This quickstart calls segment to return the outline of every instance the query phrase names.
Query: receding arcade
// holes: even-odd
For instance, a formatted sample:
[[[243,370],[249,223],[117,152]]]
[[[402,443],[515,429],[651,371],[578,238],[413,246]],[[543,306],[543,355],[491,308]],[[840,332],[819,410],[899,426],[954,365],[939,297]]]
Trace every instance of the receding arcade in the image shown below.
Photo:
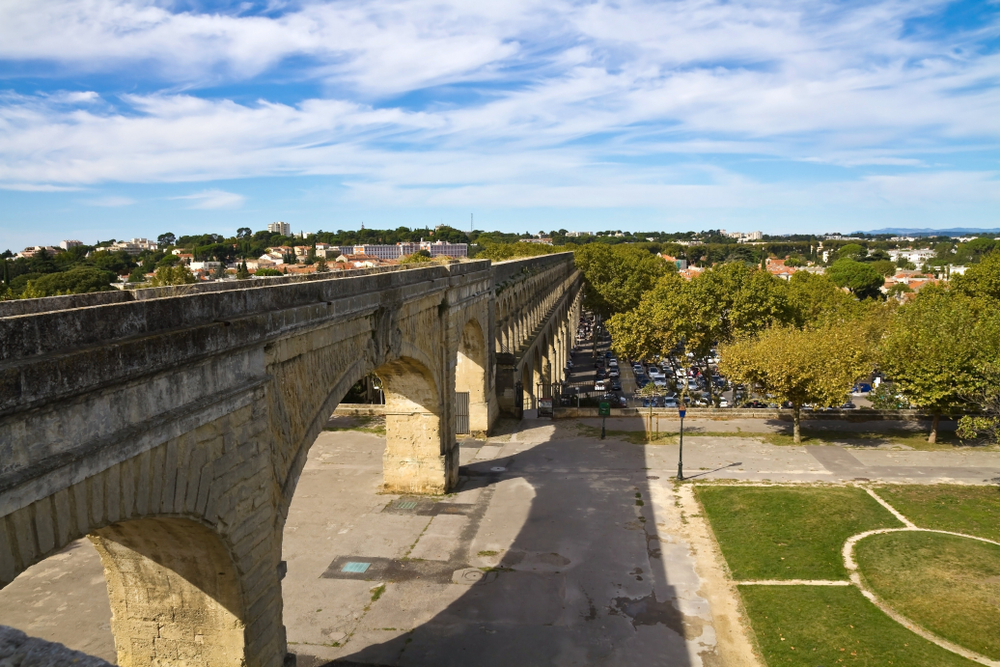
[[[536,377],[559,382],[580,307],[580,279],[568,254],[497,264],[471,262],[399,271],[360,271],[349,275],[298,280],[277,278],[262,287],[223,289],[160,288],[133,295],[60,297],[0,309],[0,585],[82,536],[90,536],[104,564],[114,618],[112,624],[120,665],[280,666],[286,655],[281,593],[281,532],[308,450],[351,385],[373,372],[382,380],[386,406],[385,490],[394,493],[445,493],[458,483],[457,397],[463,397],[463,431],[485,434],[502,409],[519,415],[524,395],[536,399]]]

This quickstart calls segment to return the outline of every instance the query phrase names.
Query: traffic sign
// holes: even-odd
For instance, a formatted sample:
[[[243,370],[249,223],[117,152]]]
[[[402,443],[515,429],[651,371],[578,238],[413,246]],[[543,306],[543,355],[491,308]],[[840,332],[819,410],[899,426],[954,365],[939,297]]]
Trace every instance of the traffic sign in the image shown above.
[[[610,403],[605,401],[599,402],[599,416],[610,416]]]

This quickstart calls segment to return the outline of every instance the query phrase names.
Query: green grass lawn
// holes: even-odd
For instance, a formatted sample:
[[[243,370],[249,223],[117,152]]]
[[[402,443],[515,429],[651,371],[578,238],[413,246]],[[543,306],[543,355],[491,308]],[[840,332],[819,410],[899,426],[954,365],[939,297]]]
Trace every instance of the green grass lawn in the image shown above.
[[[912,633],[888,617],[866,599],[853,587],[763,586],[741,586],[740,591],[760,648],[769,666],[833,667],[837,665],[849,665],[861,667],[971,667],[978,664],[944,650]]]
[[[794,579],[847,579],[840,552],[844,543],[851,535],[871,529],[902,526],[897,520],[862,489],[851,487],[744,487],[696,486],[696,493],[706,512],[726,560],[735,580]]]
[[[953,432],[940,431],[936,443],[927,443],[927,433],[901,430],[871,431],[871,432],[810,428],[808,421],[804,421],[802,427],[802,445],[818,445],[831,444],[863,448],[899,445],[910,449],[922,451],[952,451],[965,446]],[[767,443],[779,446],[795,446],[792,435],[784,433],[767,433],[765,434],[751,434]],[[978,451],[1000,451],[1000,447],[994,445],[973,447]]]
[[[1000,489],[996,486],[919,485],[888,485],[875,489],[879,495],[919,527],[969,534],[1000,542]]]
[[[994,659],[1000,660],[1000,546],[943,534],[922,532],[900,532],[868,537],[858,543],[856,553],[859,567],[870,587],[895,610],[927,629],[953,642]]]

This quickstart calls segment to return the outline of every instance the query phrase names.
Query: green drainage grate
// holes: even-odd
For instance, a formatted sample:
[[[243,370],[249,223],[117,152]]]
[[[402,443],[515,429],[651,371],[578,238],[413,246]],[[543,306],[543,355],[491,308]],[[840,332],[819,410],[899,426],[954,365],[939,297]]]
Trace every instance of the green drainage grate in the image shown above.
[[[350,573],[365,573],[369,568],[371,564],[367,562],[356,562],[352,561],[346,563],[342,568],[341,572]]]
[[[417,501],[398,501],[395,506],[398,509],[404,510],[408,510],[415,509],[417,505]]]

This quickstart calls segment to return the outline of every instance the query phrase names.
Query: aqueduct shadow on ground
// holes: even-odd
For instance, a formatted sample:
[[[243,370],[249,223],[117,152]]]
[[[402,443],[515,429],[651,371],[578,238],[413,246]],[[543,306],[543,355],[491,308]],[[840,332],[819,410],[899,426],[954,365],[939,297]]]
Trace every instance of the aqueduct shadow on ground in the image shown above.
[[[474,462],[461,468],[459,490],[482,489],[460,547],[441,569],[442,578],[475,562],[478,550],[489,541],[471,539],[491,512],[524,511],[523,523],[494,571],[427,622],[391,640],[363,648],[351,655],[326,664],[302,651],[297,658],[299,667],[347,665],[547,665],[570,664],[607,665],[691,665],[684,636],[699,632],[674,605],[674,587],[666,580],[648,485],[657,478],[647,473],[643,448],[621,442],[554,437],[506,458]],[[407,585],[405,579],[393,585],[369,613],[379,613],[379,604],[391,614],[394,593],[400,595]],[[523,425],[538,428],[545,422],[526,419]],[[523,508],[517,500],[534,496]]]

